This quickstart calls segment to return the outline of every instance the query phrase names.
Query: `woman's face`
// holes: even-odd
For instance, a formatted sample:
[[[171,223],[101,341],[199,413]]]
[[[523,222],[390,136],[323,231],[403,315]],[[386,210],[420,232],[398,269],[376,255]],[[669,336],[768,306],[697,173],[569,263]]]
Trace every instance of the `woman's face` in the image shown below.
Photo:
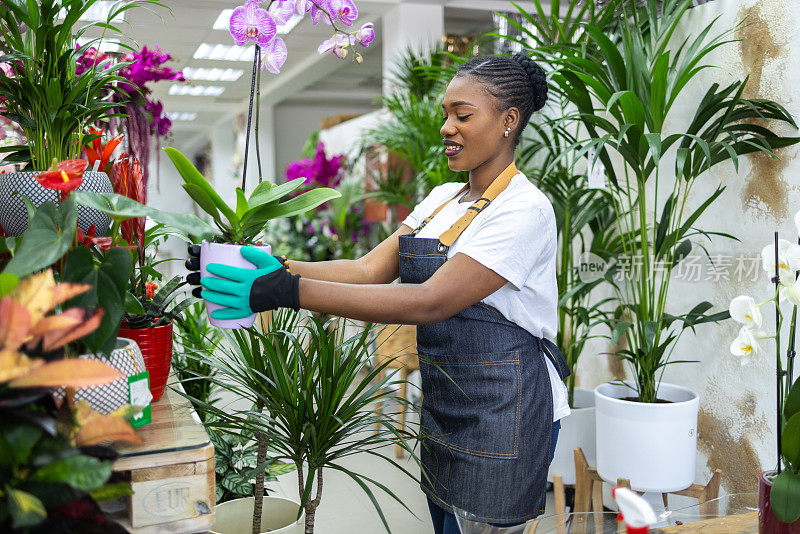
[[[444,123],[440,131],[445,145],[445,151],[450,169],[454,171],[471,171],[500,156],[510,147],[513,152],[512,135],[504,138],[504,132],[508,126],[515,122],[508,110],[503,111],[499,110],[498,101],[478,82],[468,76],[456,76],[447,87],[442,107]]]

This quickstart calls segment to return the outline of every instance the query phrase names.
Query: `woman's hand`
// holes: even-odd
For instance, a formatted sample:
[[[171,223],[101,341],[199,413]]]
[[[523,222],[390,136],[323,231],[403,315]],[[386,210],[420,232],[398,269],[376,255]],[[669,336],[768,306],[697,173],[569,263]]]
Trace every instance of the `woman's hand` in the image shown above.
[[[205,300],[226,307],[211,313],[213,319],[240,319],[262,311],[278,309],[284,307],[299,310],[299,275],[291,275],[280,260],[260,248],[247,246],[241,248],[241,256],[254,265],[256,269],[242,268],[212,262],[207,267],[208,272],[215,276],[204,276],[200,280],[203,289],[201,295]]]

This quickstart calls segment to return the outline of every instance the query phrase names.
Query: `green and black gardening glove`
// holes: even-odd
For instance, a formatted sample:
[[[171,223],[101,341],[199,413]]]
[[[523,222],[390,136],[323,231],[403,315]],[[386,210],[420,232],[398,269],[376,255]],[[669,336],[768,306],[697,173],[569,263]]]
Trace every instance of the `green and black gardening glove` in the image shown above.
[[[213,319],[240,319],[262,311],[272,310],[284,307],[299,311],[299,275],[292,275],[285,266],[284,260],[271,255],[261,248],[246,246],[241,249],[242,256],[256,267],[254,269],[242,268],[216,263],[208,264],[207,269],[212,276],[200,277],[200,272],[194,272],[187,276],[189,283],[200,283],[200,287],[192,291],[194,295],[199,290],[201,298],[226,308],[210,313]],[[190,257],[186,263],[187,268],[191,270],[199,269],[199,245],[193,245],[189,247]]]

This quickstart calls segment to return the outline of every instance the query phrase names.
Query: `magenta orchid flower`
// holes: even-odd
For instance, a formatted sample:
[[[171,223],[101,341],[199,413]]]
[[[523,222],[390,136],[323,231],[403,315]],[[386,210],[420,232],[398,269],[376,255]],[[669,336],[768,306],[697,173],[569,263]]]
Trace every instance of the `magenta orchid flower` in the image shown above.
[[[375,39],[374,24],[370,22],[365,24],[354,34],[355,41],[351,44],[355,44],[356,41],[364,47],[368,47]]]
[[[287,58],[287,48],[284,40],[276,36],[273,41],[262,50],[262,62],[261,67],[262,69],[266,68],[270,73],[279,74],[280,70]]]
[[[347,26],[351,26],[358,16],[358,11],[356,6],[352,0],[327,0],[327,9],[334,21],[338,21]],[[331,23],[326,21],[329,25]]]
[[[342,34],[337,33],[327,40],[322,43],[318,48],[318,52],[321,54],[339,48],[347,47],[349,44],[349,39],[348,35]],[[337,52],[337,57],[339,54]]]
[[[278,2],[274,2],[269,8],[269,13],[277,25],[282,25],[287,23],[292,17],[295,11],[295,0],[279,0]]]
[[[257,46],[266,47],[275,38],[277,31],[275,22],[267,10],[259,7],[257,0],[247,0],[244,5],[235,8],[231,16],[230,23],[230,32],[236,44],[240,46],[244,45],[253,40]]]

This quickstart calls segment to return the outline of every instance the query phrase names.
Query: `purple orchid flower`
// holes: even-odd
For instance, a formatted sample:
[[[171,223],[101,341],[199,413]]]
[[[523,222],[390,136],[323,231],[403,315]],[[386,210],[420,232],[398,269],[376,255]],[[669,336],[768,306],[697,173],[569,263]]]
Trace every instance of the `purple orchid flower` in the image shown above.
[[[358,16],[358,11],[356,6],[352,0],[327,0],[327,9],[334,21],[338,21],[347,26],[351,26]]]
[[[354,36],[356,42],[360,43],[363,47],[367,47],[375,40],[374,23],[365,23],[358,31]]]
[[[311,10],[314,4],[312,0],[296,0],[295,8],[298,15],[303,16],[309,11]]]
[[[274,74],[279,74],[281,68],[285,62],[288,54],[286,45],[282,38],[277,37],[272,40],[273,41],[262,50],[262,60],[261,69],[265,68],[270,72]]]
[[[295,8],[295,0],[279,0],[278,2],[274,2],[269,8],[269,13],[277,25],[282,25],[287,23],[291,19],[294,14]]]
[[[102,63],[111,57],[107,54],[100,52],[96,47],[89,47],[83,51],[81,55],[76,62],[76,75],[80,76],[83,73]],[[104,68],[108,68],[111,65],[108,65]],[[79,44],[77,48],[81,48]]]
[[[327,40],[322,43],[318,48],[318,52],[321,54],[337,48],[342,48],[348,46],[349,42],[348,36],[344,34],[339,34],[337,33]]]
[[[277,31],[275,22],[267,10],[259,7],[257,0],[247,0],[244,5],[235,8],[231,16],[230,23],[230,32],[236,44],[240,46],[244,45],[253,40],[257,46],[266,47],[275,38]]]

